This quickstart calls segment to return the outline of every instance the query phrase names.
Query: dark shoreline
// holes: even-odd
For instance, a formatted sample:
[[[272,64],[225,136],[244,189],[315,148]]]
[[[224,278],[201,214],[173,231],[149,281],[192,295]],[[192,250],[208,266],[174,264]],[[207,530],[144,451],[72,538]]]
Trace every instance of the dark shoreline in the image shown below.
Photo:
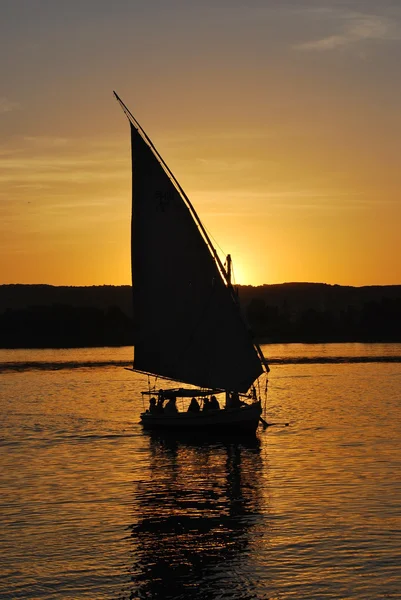
[[[83,369],[94,368],[122,368],[131,370],[133,362],[124,360],[84,361],[45,361],[35,360],[33,361],[18,361],[0,362],[0,373],[11,372],[40,371],[53,371]],[[401,363],[401,355],[387,355],[385,356],[339,356],[325,357],[319,356],[311,357],[273,358],[269,359],[269,365],[272,367],[279,365],[320,365],[324,364],[339,365],[350,364],[397,363]]]
[[[241,307],[256,339],[262,343],[401,343],[401,286],[370,286],[359,288],[322,284],[300,283],[253,286],[239,286],[238,290]],[[43,285],[0,285],[0,349],[41,348],[72,348],[134,345],[131,292],[131,286],[62,287]]]

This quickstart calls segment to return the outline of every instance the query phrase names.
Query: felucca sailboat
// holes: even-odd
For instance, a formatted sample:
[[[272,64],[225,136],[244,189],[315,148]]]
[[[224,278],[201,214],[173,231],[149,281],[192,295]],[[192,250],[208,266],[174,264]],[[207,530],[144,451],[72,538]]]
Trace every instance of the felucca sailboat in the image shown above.
[[[262,410],[256,382],[269,368],[258,344],[254,341],[242,315],[237,295],[231,281],[231,260],[229,256],[223,264],[189,199],[145,132],[115,92],[116,98],[130,122],[132,158],[132,221],[131,246],[134,332],[134,370],[154,376],[158,384],[142,393],[150,397],[149,409],[141,414],[141,422],[145,428],[167,430],[215,430],[226,433],[255,433]],[[169,387],[167,381],[160,385],[160,378],[175,383],[175,387]],[[185,406],[185,399],[193,399],[189,410]],[[181,399],[181,407],[177,408],[177,399]],[[191,387],[177,387],[178,383]]]

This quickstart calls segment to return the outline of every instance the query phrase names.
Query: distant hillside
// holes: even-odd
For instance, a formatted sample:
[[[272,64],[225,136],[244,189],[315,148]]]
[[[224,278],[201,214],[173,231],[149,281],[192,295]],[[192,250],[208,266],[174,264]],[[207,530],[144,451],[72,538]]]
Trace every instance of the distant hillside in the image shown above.
[[[253,331],[259,339],[272,342],[369,342],[401,342],[401,285],[393,286],[371,286],[357,287],[310,283],[288,283],[275,285],[266,285],[257,287],[241,286],[239,292],[241,302]]]
[[[287,283],[261,286],[239,286],[238,291],[241,304],[254,333],[259,339],[268,342],[322,341],[401,341],[401,286],[375,286],[357,287],[308,283]],[[0,285],[0,347],[62,347],[120,345],[132,345],[132,299],[130,286],[103,286],[73,287],[42,285]]]
[[[322,310],[352,306],[359,307],[367,302],[378,301],[384,298],[401,298],[401,285],[356,287],[324,284],[320,283],[284,283],[278,284],[255,286],[238,286],[239,296],[242,305],[245,309],[252,300],[262,300],[272,306],[283,307],[295,311],[311,308]],[[131,286],[113,286],[109,285],[76,287],[70,286],[35,285],[14,284],[9,285],[0,285],[0,313],[4,312],[7,308],[22,309],[32,306],[50,306],[54,304],[63,304],[77,307],[88,306],[105,309],[111,306],[118,306],[127,316],[132,317],[132,303]]]
[[[281,284],[264,285],[255,287],[251,286],[239,286],[239,293],[242,305],[247,306],[253,299],[263,300],[270,305],[287,308],[294,311],[299,311],[310,308],[318,310],[328,310],[345,308],[349,306],[360,307],[368,302],[375,302],[380,301],[384,298],[395,299],[401,299],[401,285],[383,286],[368,286],[358,287],[334,285],[319,283],[285,283]]]
[[[105,309],[111,306],[117,306],[128,316],[132,316],[132,303],[131,286],[113,286],[109,285],[99,286],[89,286],[75,287],[71,286],[33,285],[16,284],[14,285],[0,285],[0,313],[4,312],[7,308],[14,309],[23,309],[35,306],[50,306],[54,304],[60,304],[78,307],[84,306]]]
[[[0,348],[39,348],[111,346],[132,345],[132,298],[130,286],[105,286],[71,287],[43,285],[1,285],[0,290]]]

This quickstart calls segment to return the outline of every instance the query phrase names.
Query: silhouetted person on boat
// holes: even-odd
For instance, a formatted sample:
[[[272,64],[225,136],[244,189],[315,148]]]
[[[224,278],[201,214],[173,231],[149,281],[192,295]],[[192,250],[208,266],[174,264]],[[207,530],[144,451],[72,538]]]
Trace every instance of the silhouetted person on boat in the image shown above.
[[[174,414],[178,413],[178,410],[176,404],[176,399],[175,397],[171,397],[166,404],[164,408],[164,413],[167,414]]]
[[[233,392],[229,397],[229,402],[228,400],[227,408],[238,408],[244,405],[245,404],[242,400],[241,402],[238,392]]]
[[[157,406],[157,413],[162,413],[164,412],[164,408],[163,406],[165,398],[163,389],[160,389],[158,393]]]
[[[194,396],[191,400],[191,401],[188,408],[188,412],[192,412],[196,413],[200,412],[200,406],[196,398]]]
[[[210,400],[209,407],[211,409],[215,410],[219,410],[220,408],[220,406],[218,401],[215,395],[212,395]]]
[[[208,411],[210,408],[210,401],[208,397],[205,397],[203,401],[203,406],[202,410],[204,411]]]
[[[155,397],[151,397],[149,403],[149,412],[152,414],[154,414],[158,412],[157,408],[157,402]]]
[[[258,403],[261,404],[261,400],[259,398],[258,400],[256,389],[254,385],[252,388],[252,393],[251,391],[250,398],[251,398],[253,403],[256,404]]]

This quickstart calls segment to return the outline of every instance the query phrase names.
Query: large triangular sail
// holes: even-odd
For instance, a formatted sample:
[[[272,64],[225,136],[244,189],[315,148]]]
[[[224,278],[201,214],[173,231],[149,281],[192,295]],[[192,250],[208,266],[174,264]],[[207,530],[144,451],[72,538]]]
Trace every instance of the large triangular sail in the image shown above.
[[[230,289],[225,284],[215,260],[187,204],[154,152],[151,146],[131,121],[132,165],[132,267],[134,322],[135,369],[201,387],[246,392],[255,380],[263,371],[260,360]]]

